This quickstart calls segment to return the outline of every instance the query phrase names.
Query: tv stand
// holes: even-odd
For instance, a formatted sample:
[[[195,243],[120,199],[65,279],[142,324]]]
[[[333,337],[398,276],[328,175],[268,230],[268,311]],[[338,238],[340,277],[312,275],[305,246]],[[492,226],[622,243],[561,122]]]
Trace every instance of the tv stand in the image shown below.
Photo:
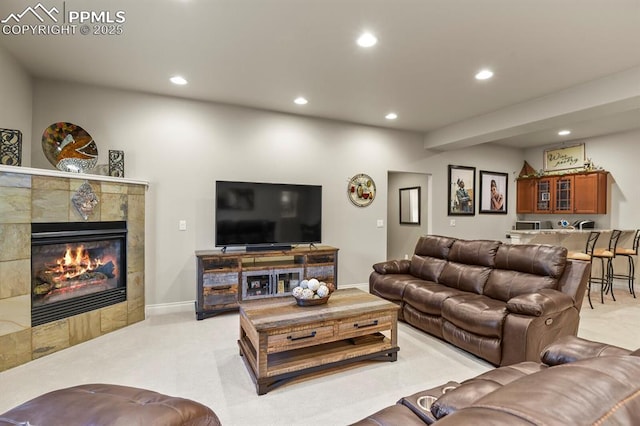
[[[290,296],[293,288],[303,279],[315,278],[338,286],[338,249],[333,247],[309,245],[310,247],[285,248],[272,246],[261,246],[259,251],[243,250],[200,250],[195,252],[197,264],[197,299],[195,303],[196,317],[200,320],[228,311],[238,311],[241,302],[248,300]]]
[[[276,244],[272,245],[267,245],[247,246],[245,251],[250,252],[274,251],[288,251],[292,250],[292,246],[290,245],[279,245]]]

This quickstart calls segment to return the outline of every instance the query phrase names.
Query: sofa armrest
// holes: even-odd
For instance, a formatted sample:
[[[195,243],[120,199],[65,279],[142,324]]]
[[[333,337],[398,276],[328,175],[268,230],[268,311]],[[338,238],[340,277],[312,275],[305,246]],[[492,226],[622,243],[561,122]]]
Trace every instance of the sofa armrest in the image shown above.
[[[377,263],[373,265],[373,269],[380,274],[409,274],[410,268],[410,260],[406,259],[402,259],[400,260],[393,260],[382,262]]]
[[[614,355],[629,355],[631,351],[623,348],[603,343],[592,341],[569,335],[560,338],[544,348],[540,357],[542,362],[550,366],[558,365],[596,357]]]
[[[551,289],[542,289],[535,293],[524,294],[514,297],[507,301],[507,308],[510,313],[539,317],[563,311],[575,305],[572,298],[568,295],[559,291]]]

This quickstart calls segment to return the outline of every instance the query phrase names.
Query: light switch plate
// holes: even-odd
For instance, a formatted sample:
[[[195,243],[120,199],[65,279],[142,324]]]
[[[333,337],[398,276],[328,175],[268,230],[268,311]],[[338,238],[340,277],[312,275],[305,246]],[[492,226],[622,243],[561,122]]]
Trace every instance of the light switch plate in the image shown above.
[[[180,220],[179,223],[179,230],[181,231],[185,231],[187,229],[187,225],[186,220]]]

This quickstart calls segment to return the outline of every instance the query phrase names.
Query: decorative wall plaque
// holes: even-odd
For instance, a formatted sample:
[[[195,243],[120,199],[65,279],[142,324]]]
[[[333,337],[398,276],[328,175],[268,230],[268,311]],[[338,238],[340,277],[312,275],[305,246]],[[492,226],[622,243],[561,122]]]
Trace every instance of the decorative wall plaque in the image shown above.
[[[359,207],[366,207],[372,203],[376,194],[376,188],[375,183],[369,175],[361,173],[352,177],[349,181],[347,189],[347,194],[350,201],[355,205]]]
[[[124,151],[118,150],[109,150],[109,176],[118,177],[124,177]]]
[[[19,166],[21,165],[21,156],[22,134],[20,130],[6,129],[0,129],[0,164],[6,165]]]
[[[82,217],[86,220],[92,214],[95,207],[99,202],[97,195],[93,191],[93,189],[89,183],[86,180],[78,189],[72,197],[72,202],[75,207]]]

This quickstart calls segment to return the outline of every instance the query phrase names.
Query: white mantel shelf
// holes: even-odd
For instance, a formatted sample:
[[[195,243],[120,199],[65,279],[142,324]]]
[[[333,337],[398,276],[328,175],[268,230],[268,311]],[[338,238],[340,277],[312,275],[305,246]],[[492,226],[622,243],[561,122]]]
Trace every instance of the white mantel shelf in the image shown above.
[[[42,176],[68,178],[86,180],[103,181],[108,182],[134,184],[143,185],[148,188],[150,182],[146,181],[132,179],[115,177],[109,176],[67,172],[56,170],[39,169],[19,166],[0,165],[0,172],[23,174]]]

